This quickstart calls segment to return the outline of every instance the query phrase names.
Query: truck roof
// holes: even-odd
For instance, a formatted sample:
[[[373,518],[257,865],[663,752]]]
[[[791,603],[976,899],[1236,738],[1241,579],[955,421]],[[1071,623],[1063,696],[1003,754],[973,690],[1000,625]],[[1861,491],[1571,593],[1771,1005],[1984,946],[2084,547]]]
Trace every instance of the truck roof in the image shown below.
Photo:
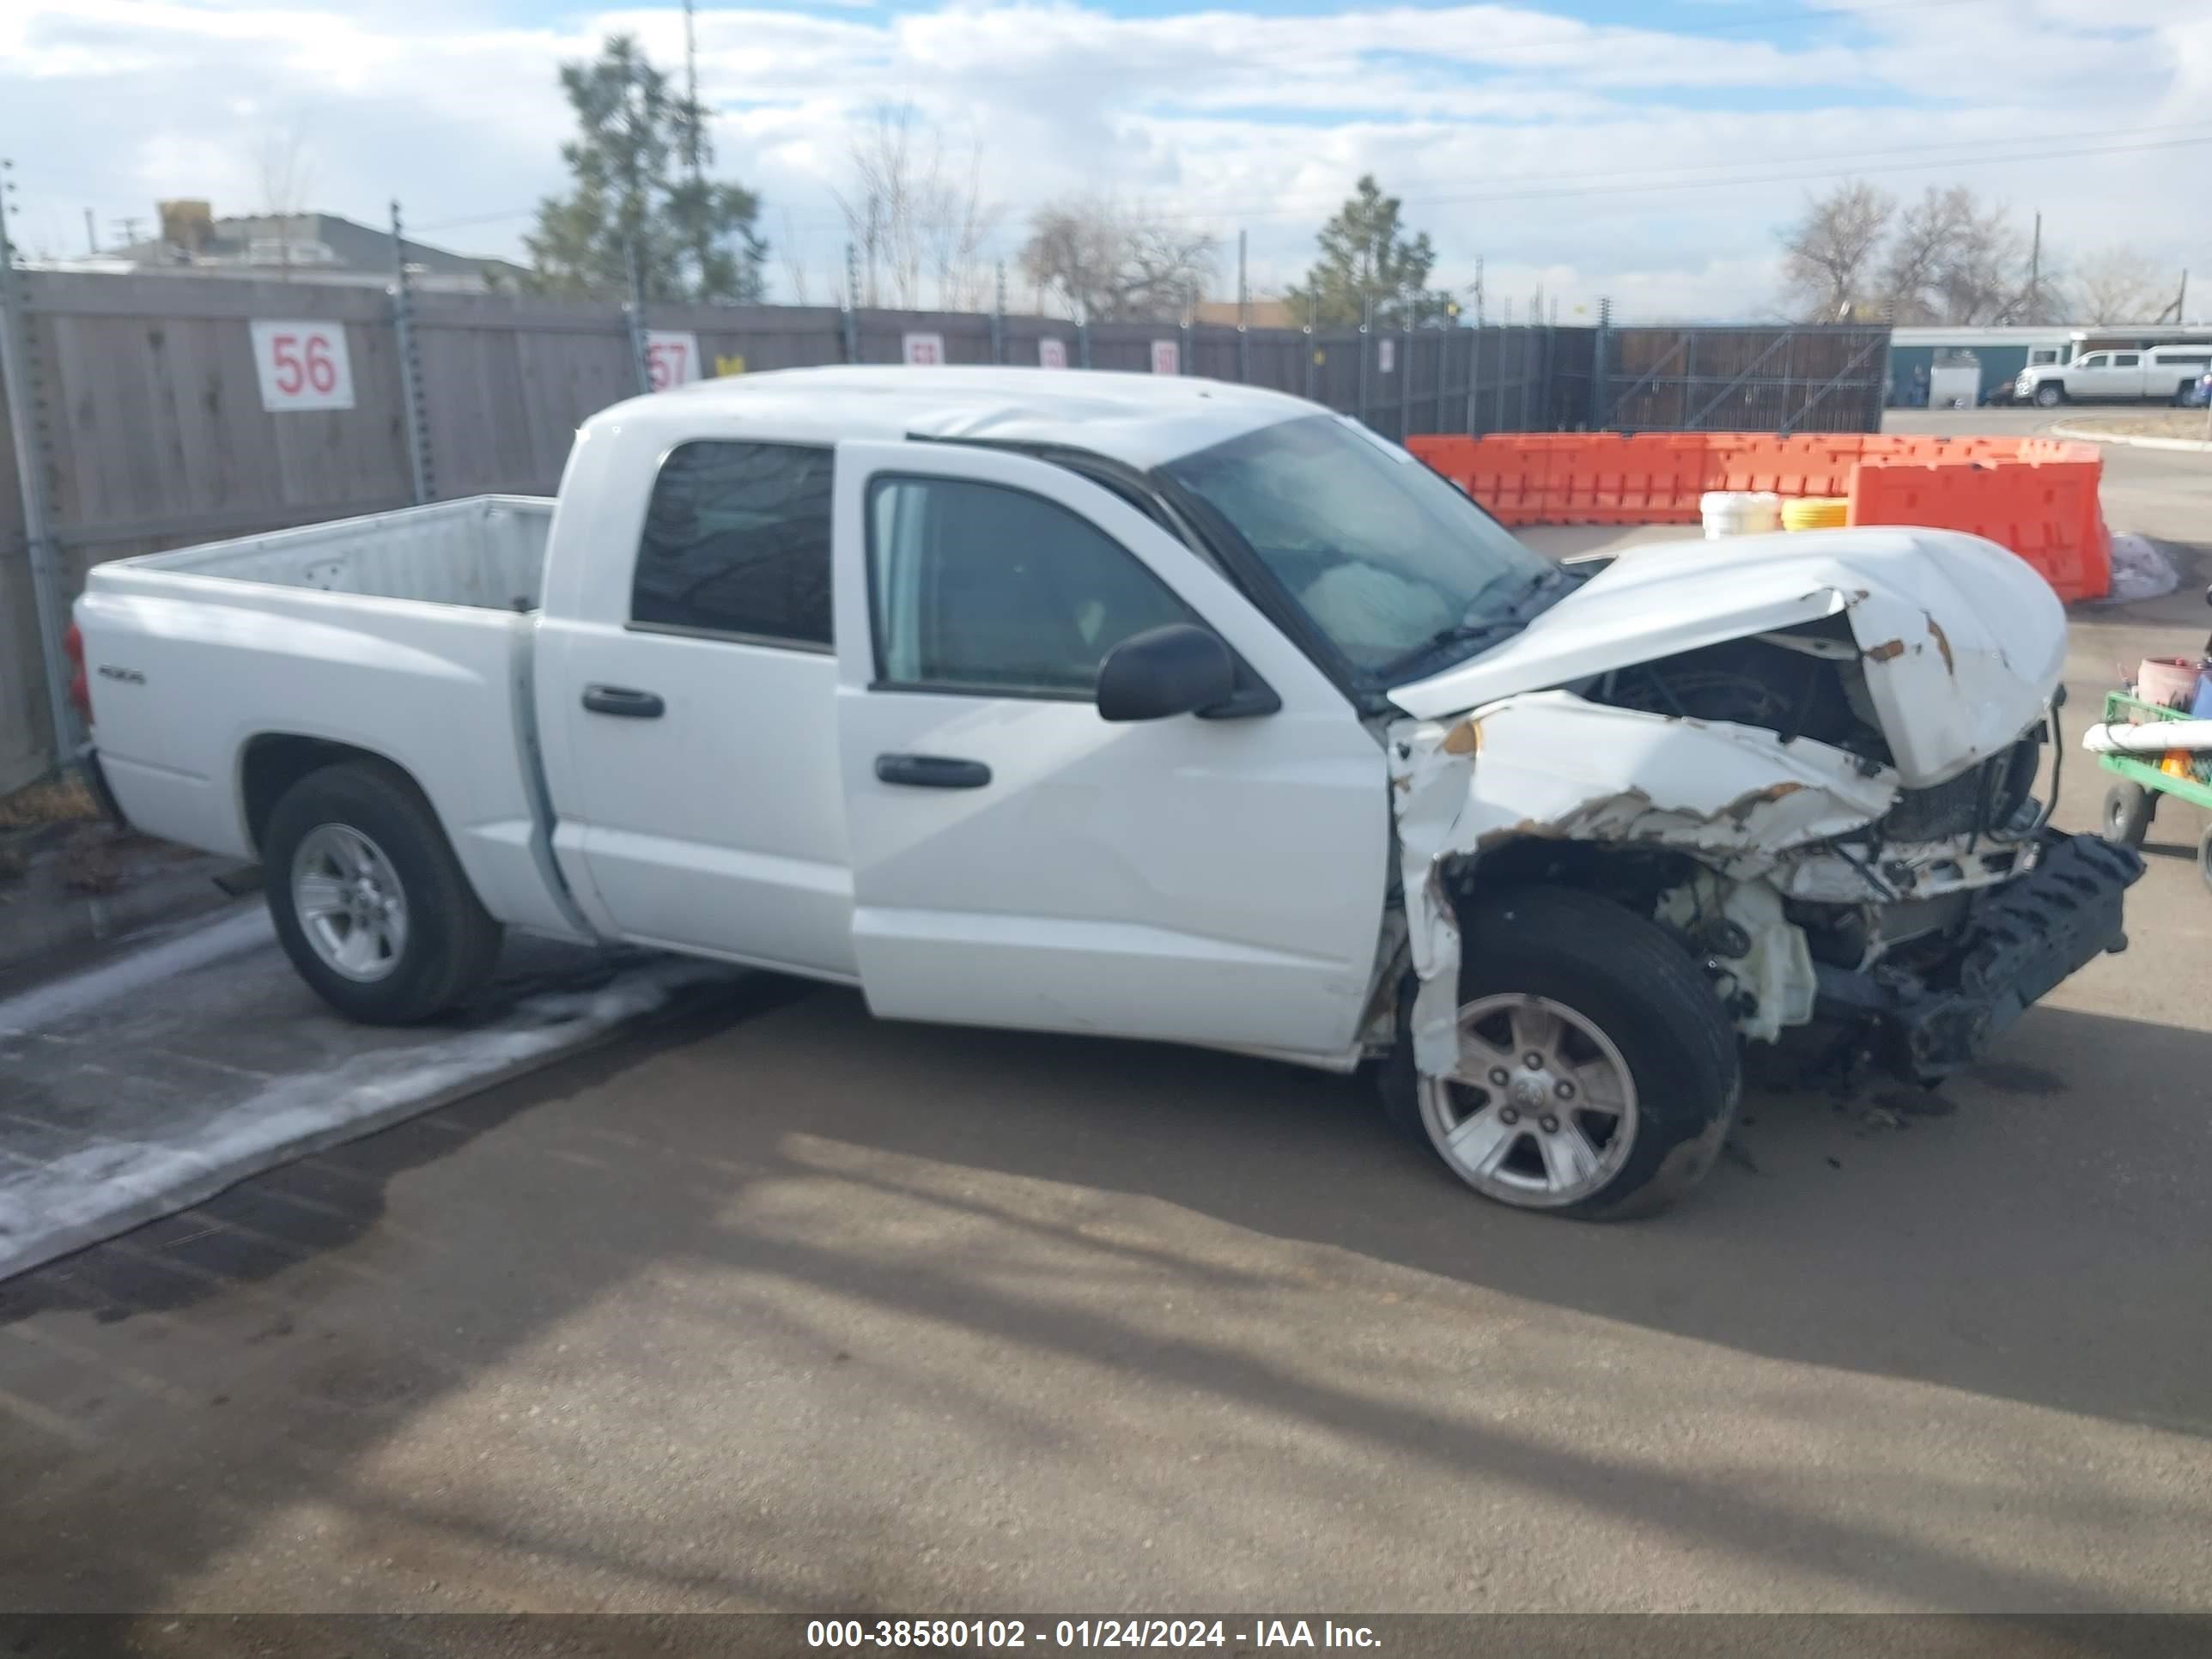
[[[610,424],[655,431],[669,443],[714,436],[829,444],[842,439],[963,439],[1076,447],[1146,470],[1269,424],[1326,412],[1316,404],[1279,392],[1196,377],[1007,368],[840,366],[725,376],[626,401],[590,417],[586,430]]]

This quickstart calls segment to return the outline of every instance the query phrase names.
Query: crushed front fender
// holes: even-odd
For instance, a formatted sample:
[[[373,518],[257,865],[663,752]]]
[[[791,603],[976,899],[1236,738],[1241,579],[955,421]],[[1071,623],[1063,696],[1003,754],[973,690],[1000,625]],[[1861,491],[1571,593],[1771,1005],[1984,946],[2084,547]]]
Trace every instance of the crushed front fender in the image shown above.
[[[1763,728],[1668,717],[1594,703],[1563,690],[1512,696],[1456,720],[1401,720],[1388,733],[1410,957],[1418,982],[1411,1018],[1414,1064],[1430,1076],[1449,1073],[1457,1058],[1455,988],[1462,943],[1449,880],[1455,865],[1515,839],[1534,837],[1679,848],[1720,872],[1744,878],[1764,873],[1792,850],[1853,831],[1881,817],[1898,798],[1895,775],[1827,745],[1804,740],[1784,743]]]

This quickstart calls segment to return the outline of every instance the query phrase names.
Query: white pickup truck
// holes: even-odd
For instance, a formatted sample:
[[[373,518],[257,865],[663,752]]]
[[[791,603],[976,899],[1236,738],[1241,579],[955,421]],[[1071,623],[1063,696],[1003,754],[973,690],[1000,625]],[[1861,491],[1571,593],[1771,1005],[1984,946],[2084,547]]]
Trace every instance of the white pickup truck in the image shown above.
[[[2100,349],[2084,354],[2066,363],[2033,366],[2022,369],[2013,386],[2014,398],[2049,409],[2067,402],[2152,400],[2183,403],[2212,362],[2212,342],[2197,341],[2134,349]]]
[[[1808,1058],[1932,1080],[1967,1062],[2027,1005],[2102,951],[2118,948],[2132,851],[2052,831],[2031,792],[2054,715],[2066,623],[2048,586],[2002,547],[1949,532],[1862,529],[1659,546],[1574,570],[1540,559],[1406,452],[1306,402],[1201,380],[1018,371],[843,368],[721,380],[608,409],[581,429],[556,501],[482,498],[96,566],[77,608],[103,785],[140,830],[260,863],[282,942],[315,990],[356,1018],[416,1021],[466,998],[512,927],[579,940],[626,940],[857,986],[879,1016],[1197,1043],[1346,1072],[1372,1061],[1391,1112],[1474,1188],[1508,1204],[1595,1217],[1656,1208],[1708,1166],[1736,1109],[1745,1042],[1789,1040]]]

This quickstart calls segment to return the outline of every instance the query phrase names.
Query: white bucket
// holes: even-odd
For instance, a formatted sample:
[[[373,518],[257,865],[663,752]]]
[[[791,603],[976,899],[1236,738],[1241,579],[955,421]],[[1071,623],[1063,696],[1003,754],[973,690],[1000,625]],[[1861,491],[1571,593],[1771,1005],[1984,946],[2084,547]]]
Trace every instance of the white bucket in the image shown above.
[[[1782,527],[1780,496],[1771,491],[1709,491],[1699,496],[1705,539],[1717,539],[1726,536],[1778,532]]]

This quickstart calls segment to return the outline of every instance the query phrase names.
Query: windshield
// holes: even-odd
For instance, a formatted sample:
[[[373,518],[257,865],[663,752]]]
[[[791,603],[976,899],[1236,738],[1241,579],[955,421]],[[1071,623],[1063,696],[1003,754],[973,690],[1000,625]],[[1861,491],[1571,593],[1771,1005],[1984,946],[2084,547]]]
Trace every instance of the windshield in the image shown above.
[[[1426,665],[1457,644],[1461,653],[1510,629],[1522,605],[1553,576],[1556,567],[1523,546],[1455,487],[1407,453],[1346,417],[1317,415],[1264,428],[1166,465],[1164,473],[1225,519],[1336,649],[1367,678]]]

